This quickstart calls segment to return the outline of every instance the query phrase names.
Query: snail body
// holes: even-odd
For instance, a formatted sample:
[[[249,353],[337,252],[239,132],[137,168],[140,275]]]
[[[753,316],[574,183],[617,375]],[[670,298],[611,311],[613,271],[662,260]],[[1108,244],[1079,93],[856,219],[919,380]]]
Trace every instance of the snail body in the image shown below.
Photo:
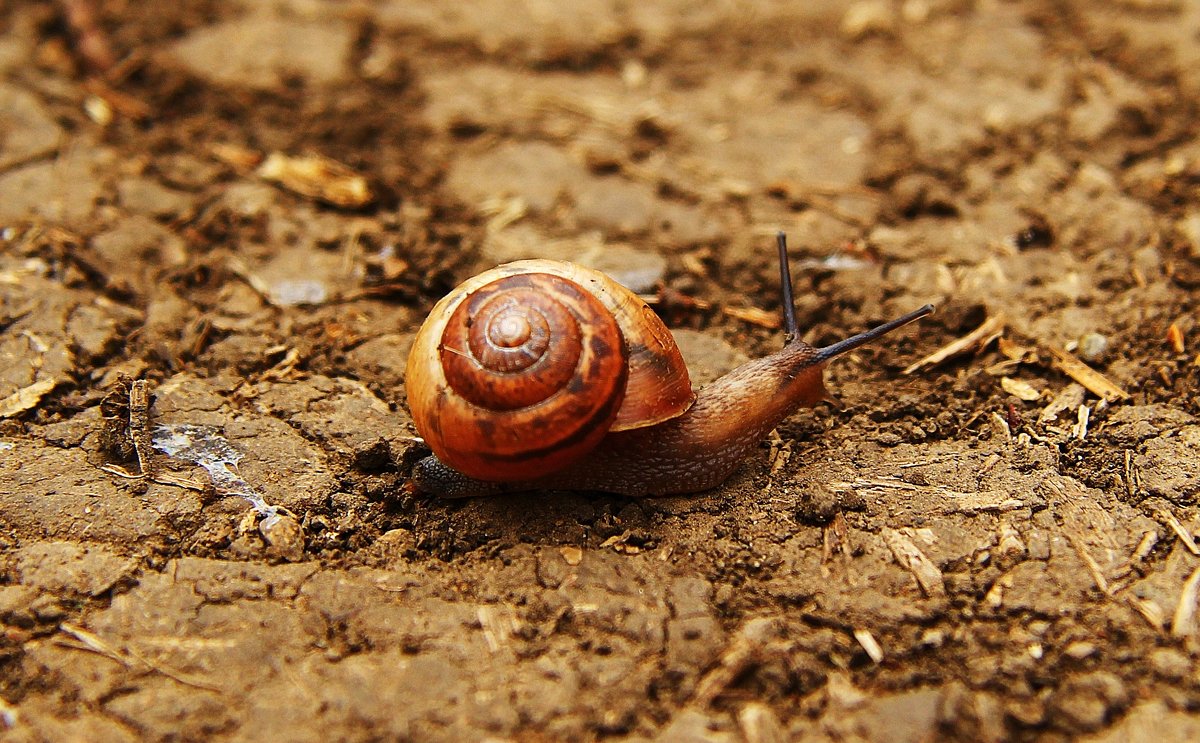
[[[780,234],[781,280],[788,340],[780,351],[746,363],[693,394],[686,366],[670,333],[644,301],[602,273],[556,261],[518,261],[468,279],[436,305],[415,339],[407,365],[408,402],[416,428],[435,454],[418,463],[412,476],[415,489],[450,497],[465,497],[526,490],[590,490],[636,496],[699,492],[721,484],[768,432],[798,408],[814,404],[827,396],[822,377],[826,361],[933,311],[930,306],[833,345],[817,349],[797,338],[785,244]]]

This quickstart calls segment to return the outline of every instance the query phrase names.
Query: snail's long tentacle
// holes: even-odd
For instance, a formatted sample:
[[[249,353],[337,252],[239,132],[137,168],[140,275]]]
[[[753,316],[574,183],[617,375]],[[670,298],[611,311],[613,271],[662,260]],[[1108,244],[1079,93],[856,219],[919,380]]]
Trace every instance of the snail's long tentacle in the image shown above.
[[[792,342],[799,334],[798,323],[795,310],[794,291],[790,271],[785,233],[781,231],[777,233],[777,243],[780,267],[780,284],[781,302],[785,335],[785,345]]]

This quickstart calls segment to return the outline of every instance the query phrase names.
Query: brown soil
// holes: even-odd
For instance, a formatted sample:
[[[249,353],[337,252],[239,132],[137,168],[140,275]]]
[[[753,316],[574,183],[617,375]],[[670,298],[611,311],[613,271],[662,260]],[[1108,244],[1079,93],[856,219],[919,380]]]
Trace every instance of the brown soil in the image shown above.
[[[397,0],[152,3],[64,0],[58,3],[0,2],[0,704],[3,740],[933,740],[1200,740],[1197,600],[1200,454],[1195,290],[1200,278],[1200,4],[1183,0],[740,2],[449,3]],[[558,492],[450,502],[411,493],[407,478],[417,457],[402,386],[408,342],[430,305],[460,279],[514,257],[579,258],[671,300],[661,305],[701,382],[779,346],[779,334],[725,310],[778,310],[772,234],[791,233],[801,320],[813,342],[827,342],[930,301],[938,314],[833,364],[826,378],[839,403],[796,413],[717,492],[653,500]],[[1005,325],[1001,340],[906,376],[904,368],[989,320]],[[1108,403],[1075,384],[1049,349],[1066,348],[1129,394]],[[273,154],[326,158],[313,180],[268,179]],[[152,450],[154,427],[193,425],[193,455]],[[233,492],[256,492],[264,518]]]

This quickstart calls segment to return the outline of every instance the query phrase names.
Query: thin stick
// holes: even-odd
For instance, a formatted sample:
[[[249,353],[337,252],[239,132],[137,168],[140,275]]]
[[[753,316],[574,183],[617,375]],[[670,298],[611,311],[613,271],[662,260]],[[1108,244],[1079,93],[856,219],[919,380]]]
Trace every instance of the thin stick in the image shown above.
[[[814,363],[826,361],[836,356],[854,349],[874,340],[894,330],[912,322],[933,312],[934,308],[930,303],[921,308],[871,329],[826,347],[818,349],[814,358]]]
[[[779,231],[777,235],[777,242],[780,266],[781,301],[783,316],[783,325],[785,332],[785,344],[791,343],[799,334],[798,323],[795,310],[793,288],[787,251],[786,236],[785,232]]]

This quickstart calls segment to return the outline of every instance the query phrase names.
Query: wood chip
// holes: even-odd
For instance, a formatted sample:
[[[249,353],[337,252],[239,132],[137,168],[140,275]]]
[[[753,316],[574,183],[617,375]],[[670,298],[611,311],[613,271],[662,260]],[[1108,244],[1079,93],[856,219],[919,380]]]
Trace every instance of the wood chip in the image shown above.
[[[1077,422],[1073,430],[1073,434],[1075,438],[1081,441],[1085,439],[1088,431],[1091,409],[1085,405],[1080,405],[1077,414]]]
[[[778,329],[781,325],[781,320],[777,314],[753,307],[727,307],[722,307],[722,311],[726,316],[768,329]]]
[[[576,566],[580,564],[583,556],[583,551],[579,547],[573,546],[563,546],[559,551],[566,563],[571,566]]]
[[[792,455],[792,443],[789,439],[787,442],[777,446],[772,441],[772,452],[770,460],[770,475],[773,477],[779,474],[788,464]]]
[[[1167,339],[1173,351],[1178,354],[1184,353],[1186,349],[1184,335],[1177,323],[1173,323],[1168,327]]]
[[[1002,389],[1009,394],[1014,396],[1024,401],[1032,402],[1040,399],[1041,393],[1029,383],[1008,377],[1002,377],[1000,381]]]
[[[851,555],[851,549],[848,540],[849,528],[842,512],[840,510],[823,530],[823,544],[822,561],[823,567],[837,555],[844,561],[848,561]]]
[[[1150,554],[1159,541],[1158,531],[1152,530],[1146,530],[1144,533],[1131,558],[1131,563],[1137,564],[1145,560]]]
[[[208,146],[209,153],[218,160],[239,171],[249,171],[256,167],[262,162],[263,158],[259,152],[238,145],[225,143],[215,143]]]
[[[37,406],[43,397],[55,388],[57,380],[52,378],[41,380],[18,390],[12,394],[0,401],[0,419],[10,418]]]
[[[1171,627],[1171,635],[1178,637],[1185,637],[1194,636],[1197,630],[1196,621],[1197,596],[1200,591],[1200,567],[1197,567],[1184,583],[1173,617]]]
[[[635,544],[630,544],[629,541],[633,535],[632,531],[627,530],[621,534],[610,537],[600,544],[600,549],[611,547],[614,551],[625,554],[637,554],[641,552],[641,547]]]
[[[1011,361],[1018,362],[1029,360],[1033,355],[1033,349],[1029,347],[1020,345],[1006,338],[1000,337],[997,342],[997,347],[1000,352]]]
[[[897,562],[913,574],[925,596],[942,598],[946,596],[943,574],[937,567],[917,546],[911,539],[902,532],[894,529],[885,529],[882,535]]]
[[[863,629],[854,629],[853,635],[863,649],[875,664],[880,663],[884,657],[884,652],[882,648],[869,630]]]
[[[989,422],[995,436],[1007,444],[1011,444],[1013,440],[1010,424],[999,413],[993,412],[989,417]]]
[[[1007,319],[1002,315],[997,315],[987,319],[975,330],[948,344],[906,368],[902,374],[911,374],[919,370],[934,367],[952,357],[971,351],[978,352],[1002,335]]]
[[[1083,385],[1072,383],[1059,392],[1051,402],[1043,410],[1039,416],[1037,421],[1039,425],[1056,420],[1060,414],[1069,410],[1076,410],[1082,405],[1086,395],[1086,391]]]
[[[1128,399],[1132,396],[1106,377],[1066,351],[1053,346],[1046,346],[1055,359],[1055,366],[1097,396],[1109,402]]]
[[[1008,490],[991,490],[975,492],[962,492],[939,486],[933,487],[924,487],[898,481],[879,481],[858,480],[851,482],[835,482],[832,487],[866,492],[891,489],[920,493],[925,497],[942,499],[937,512],[941,514],[958,514],[975,515],[981,513],[999,513],[1008,512],[1028,507],[1024,501],[1011,495]]]
[[[300,195],[340,207],[357,208],[367,205],[374,200],[374,196],[365,178],[343,164],[323,156],[314,154],[291,156],[276,152],[269,155],[256,172],[259,177],[279,184],[283,187]]]

